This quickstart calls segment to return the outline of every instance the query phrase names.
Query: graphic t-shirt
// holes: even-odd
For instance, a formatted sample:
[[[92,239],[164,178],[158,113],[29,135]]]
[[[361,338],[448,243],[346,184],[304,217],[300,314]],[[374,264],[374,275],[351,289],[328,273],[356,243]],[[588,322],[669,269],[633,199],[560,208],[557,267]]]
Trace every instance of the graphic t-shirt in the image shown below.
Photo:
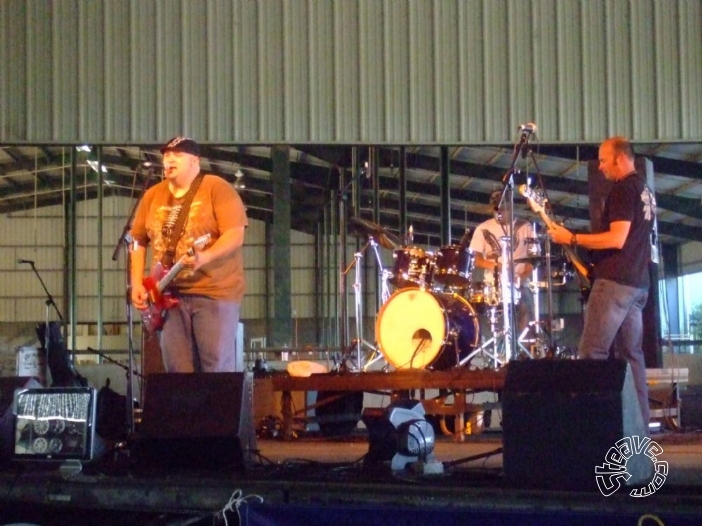
[[[245,207],[239,195],[229,183],[217,176],[205,175],[191,203],[183,232],[177,243],[174,262],[179,260],[200,239],[209,234],[210,238],[200,249],[205,249],[213,244],[226,231],[232,228],[249,226]],[[182,205],[183,198],[176,199],[169,190],[168,181],[164,180],[148,190],[144,195],[136,213],[131,233],[133,239],[142,246],[151,245],[152,266],[161,261],[167,248],[168,239],[177,217],[177,213]],[[230,256],[210,263],[194,272],[190,269],[183,269],[171,282],[170,288],[180,293],[205,296],[218,299],[241,301],[245,292],[245,282],[242,251],[241,247]]]
[[[628,286],[639,288],[649,288],[649,275],[648,266],[651,256],[651,233],[656,211],[655,197],[638,174],[632,174],[621,180],[615,182],[606,200],[602,216],[602,225],[604,230],[608,230],[612,222],[627,221],[631,223],[630,229],[622,249],[611,249],[594,251],[595,263],[595,278],[609,279]]]

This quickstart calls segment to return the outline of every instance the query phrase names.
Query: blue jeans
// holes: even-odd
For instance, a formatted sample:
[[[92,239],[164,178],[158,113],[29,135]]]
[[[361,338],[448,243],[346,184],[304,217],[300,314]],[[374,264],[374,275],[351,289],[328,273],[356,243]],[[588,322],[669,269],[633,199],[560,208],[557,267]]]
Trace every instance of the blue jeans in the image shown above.
[[[191,295],[179,296],[180,304],[168,310],[160,337],[160,344],[165,368],[167,372],[236,372],[236,353],[244,350],[236,348],[236,334],[239,320],[240,304],[232,301],[217,300],[203,296]]]
[[[646,382],[646,371],[642,343],[643,335],[642,312],[648,298],[648,289],[640,289],[620,284],[611,280],[597,279],[594,283],[588,299],[585,315],[584,329],[579,343],[579,354],[581,358],[592,359],[608,359],[613,344],[613,358],[622,359],[629,363],[638,397],[644,424],[648,431],[649,415],[648,388]]]

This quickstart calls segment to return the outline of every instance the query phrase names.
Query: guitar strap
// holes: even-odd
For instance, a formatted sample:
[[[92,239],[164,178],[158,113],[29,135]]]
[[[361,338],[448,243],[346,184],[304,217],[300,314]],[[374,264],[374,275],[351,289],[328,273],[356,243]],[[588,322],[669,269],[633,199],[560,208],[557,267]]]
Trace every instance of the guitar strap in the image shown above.
[[[204,176],[201,172],[193,181],[185,196],[181,205],[176,219],[170,232],[167,236],[168,240],[167,247],[162,258],[161,263],[167,268],[171,267],[175,258],[175,254],[178,241],[183,233],[188,214],[189,208]]]

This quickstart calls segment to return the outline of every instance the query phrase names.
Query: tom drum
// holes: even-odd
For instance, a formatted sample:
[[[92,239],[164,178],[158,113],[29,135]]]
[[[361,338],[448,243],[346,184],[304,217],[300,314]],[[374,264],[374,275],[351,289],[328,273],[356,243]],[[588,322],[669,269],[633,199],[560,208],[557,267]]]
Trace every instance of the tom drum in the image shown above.
[[[392,274],[389,281],[394,287],[401,288],[411,286],[430,285],[433,264],[432,253],[425,252],[422,248],[413,246],[396,249],[393,253],[394,262]]]
[[[459,245],[448,245],[440,248],[435,257],[433,273],[433,281],[441,285],[452,287],[464,287],[469,284],[471,273],[473,254]]]

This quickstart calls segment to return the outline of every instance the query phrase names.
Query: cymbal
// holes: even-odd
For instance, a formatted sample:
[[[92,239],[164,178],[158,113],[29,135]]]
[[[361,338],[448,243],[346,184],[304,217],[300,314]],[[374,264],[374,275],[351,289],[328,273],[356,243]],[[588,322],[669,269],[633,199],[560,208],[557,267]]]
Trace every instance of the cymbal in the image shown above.
[[[376,223],[364,219],[359,217],[351,217],[349,221],[351,225],[353,225],[355,230],[369,237],[373,237],[382,247],[392,250],[400,246],[401,244],[400,239],[395,235]]]

